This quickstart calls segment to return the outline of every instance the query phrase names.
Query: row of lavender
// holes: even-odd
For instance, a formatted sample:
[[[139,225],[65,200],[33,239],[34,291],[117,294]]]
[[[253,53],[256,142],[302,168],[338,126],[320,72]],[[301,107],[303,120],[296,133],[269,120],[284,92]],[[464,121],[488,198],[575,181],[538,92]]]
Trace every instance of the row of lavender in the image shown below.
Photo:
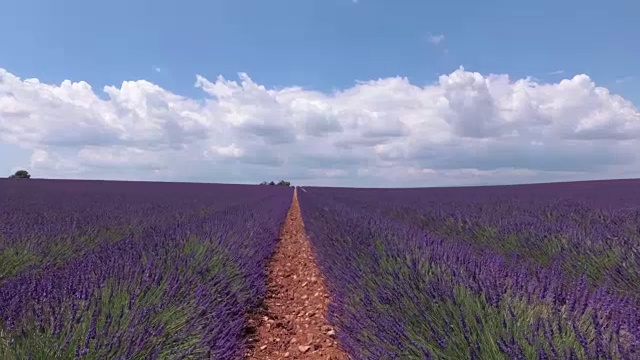
[[[246,312],[259,304],[265,292],[266,262],[274,249],[279,228],[284,220],[291,198],[291,190],[286,188],[233,185],[177,184],[119,182],[31,180],[0,182],[0,327],[0,358],[87,358],[92,359],[167,358],[205,358],[228,359],[240,357],[244,344],[243,331]]]
[[[444,189],[339,189],[306,187],[299,194],[304,221],[317,254],[319,265],[327,276],[333,299],[330,316],[338,329],[341,342],[355,359],[433,358],[438,359],[640,359],[640,294],[639,290],[640,252],[640,182],[615,181],[525,186]]]

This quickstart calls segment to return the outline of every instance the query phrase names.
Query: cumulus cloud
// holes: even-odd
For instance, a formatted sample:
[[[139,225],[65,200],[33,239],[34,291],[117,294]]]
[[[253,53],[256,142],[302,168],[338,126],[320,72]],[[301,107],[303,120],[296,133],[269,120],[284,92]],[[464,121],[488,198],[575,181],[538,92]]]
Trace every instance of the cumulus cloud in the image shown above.
[[[194,85],[208,95],[204,101],[183,97],[148,81],[125,81],[119,86],[105,86],[100,94],[87,83],[66,81],[59,84],[45,84],[36,79],[22,79],[0,68],[0,142],[20,145],[32,150],[29,171],[40,177],[104,178],[174,180],[253,183],[272,178],[286,178],[300,184],[380,186],[413,186],[454,185],[639,176],[637,152],[640,147],[640,112],[631,102],[597,85],[586,75],[578,75],[553,83],[542,83],[532,78],[512,79],[507,75],[470,72],[461,67],[428,85],[421,86],[399,77],[357,82],[351,87],[330,94],[296,87],[274,89],[255,83],[248,74],[240,73],[237,80],[196,76]]]

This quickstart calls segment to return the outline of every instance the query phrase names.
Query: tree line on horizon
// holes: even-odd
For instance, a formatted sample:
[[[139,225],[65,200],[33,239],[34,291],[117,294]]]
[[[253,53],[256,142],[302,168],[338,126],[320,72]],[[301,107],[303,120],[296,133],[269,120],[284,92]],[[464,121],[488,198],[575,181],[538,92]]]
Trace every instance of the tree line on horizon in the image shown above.
[[[260,183],[260,185],[264,185],[279,186],[287,186],[287,187],[291,186],[291,183],[289,181],[281,180],[277,183],[276,183],[273,181],[268,182],[264,181],[265,182]]]
[[[28,171],[24,170],[18,170],[13,174],[8,177],[11,179],[29,179],[32,177],[31,176]],[[277,183],[273,181],[268,182],[264,181],[265,182],[260,183],[260,185],[283,186],[287,186],[288,187],[292,185],[289,181],[281,180]]]

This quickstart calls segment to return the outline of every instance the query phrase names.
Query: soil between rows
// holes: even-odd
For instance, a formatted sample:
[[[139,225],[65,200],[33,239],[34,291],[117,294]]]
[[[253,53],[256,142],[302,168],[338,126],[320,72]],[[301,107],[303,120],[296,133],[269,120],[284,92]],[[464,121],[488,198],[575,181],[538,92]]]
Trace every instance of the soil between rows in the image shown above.
[[[267,293],[262,309],[249,319],[249,328],[254,330],[249,339],[250,346],[246,354],[246,359],[255,360],[304,359],[345,360],[350,359],[338,346],[333,328],[326,322],[326,315],[329,299],[324,280],[316,265],[309,241],[306,235],[296,192],[294,191],[293,199],[284,224],[280,232],[280,239],[274,255],[269,264],[267,286]]]

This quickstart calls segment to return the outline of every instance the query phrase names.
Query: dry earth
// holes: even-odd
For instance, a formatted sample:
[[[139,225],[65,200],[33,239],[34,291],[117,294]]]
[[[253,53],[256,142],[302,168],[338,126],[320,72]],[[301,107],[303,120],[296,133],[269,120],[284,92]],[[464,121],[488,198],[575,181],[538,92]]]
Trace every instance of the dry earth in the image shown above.
[[[329,299],[324,280],[316,265],[309,241],[306,236],[296,192],[294,192],[293,200],[281,232],[278,246],[269,266],[267,295],[263,307],[249,319],[250,345],[246,355],[247,359],[273,360],[288,359],[304,359],[345,360],[350,359],[339,347],[335,337],[335,330],[326,322],[326,315]]]

